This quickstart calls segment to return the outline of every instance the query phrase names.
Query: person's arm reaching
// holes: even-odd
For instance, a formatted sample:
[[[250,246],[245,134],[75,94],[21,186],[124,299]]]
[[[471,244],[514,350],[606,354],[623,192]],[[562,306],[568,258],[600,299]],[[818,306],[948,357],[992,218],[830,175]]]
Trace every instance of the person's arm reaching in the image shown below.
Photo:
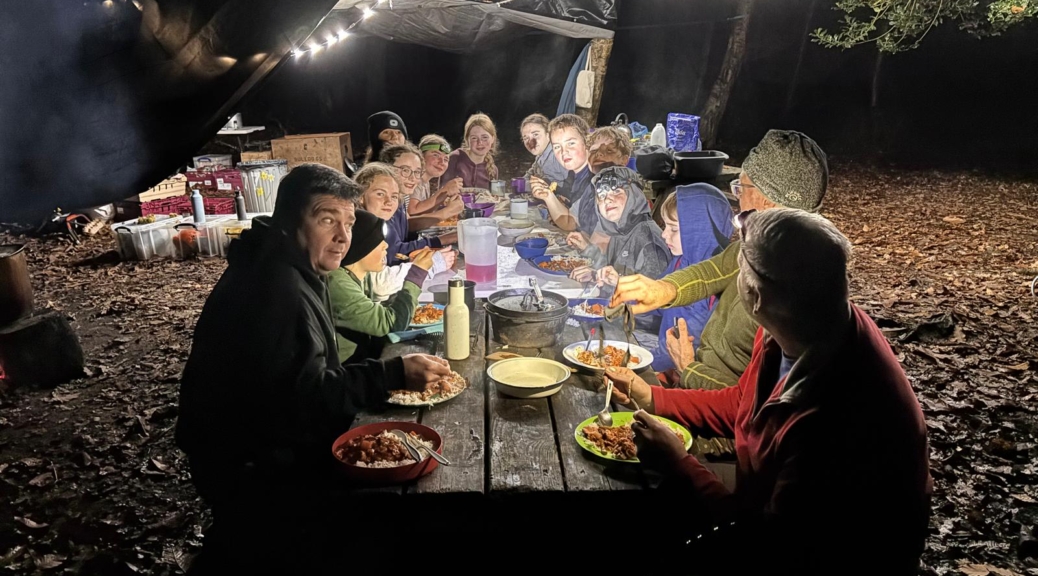
[[[685,306],[721,292],[734,282],[738,274],[738,263],[739,243],[735,242],[728,246],[725,251],[709,260],[679,270],[659,280],[655,280],[640,274],[622,277],[611,300],[611,305],[615,306],[625,302],[633,302],[632,311],[636,314],[640,314],[663,307]]]

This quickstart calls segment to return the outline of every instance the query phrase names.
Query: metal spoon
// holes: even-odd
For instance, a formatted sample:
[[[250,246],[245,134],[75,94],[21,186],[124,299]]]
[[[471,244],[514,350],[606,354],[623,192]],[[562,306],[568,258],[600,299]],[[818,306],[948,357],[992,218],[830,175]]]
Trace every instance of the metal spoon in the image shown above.
[[[613,388],[613,382],[607,378],[607,386],[605,402],[605,406],[602,411],[598,413],[597,418],[600,425],[610,427],[613,425],[613,420],[609,411],[611,396]]]
[[[390,430],[391,433],[398,437],[405,446],[410,455],[416,462],[420,462],[423,459],[420,452],[410,443],[408,434],[398,429]]]
[[[432,458],[442,465],[447,466],[451,465],[450,461],[443,456],[438,453],[425,445],[419,442],[415,442],[414,444],[417,448],[421,450],[425,450]]]

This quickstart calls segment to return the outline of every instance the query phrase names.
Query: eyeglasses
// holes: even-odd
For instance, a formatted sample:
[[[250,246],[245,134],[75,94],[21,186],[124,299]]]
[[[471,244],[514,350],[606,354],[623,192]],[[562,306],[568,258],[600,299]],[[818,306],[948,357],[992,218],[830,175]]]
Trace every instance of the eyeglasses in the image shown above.
[[[741,183],[738,179],[730,181],[730,189],[733,195],[737,198],[741,197],[745,190],[757,187],[753,185],[745,185]]]
[[[749,209],[751,210],[742,211],[734,217],[734,224],[740,231],[740,238],[745,245],[746,239],[746,225],[750,217],[758,211],[754,209]],[[755,275],[765,281],[772,281],[769,277],[761,272],[743,255],[742,259]]]
[[[424,173],[424,169],[418,169],[412,170],[411,168],[407,167],[394,166],[398,173],[405,178],[420,178]]]

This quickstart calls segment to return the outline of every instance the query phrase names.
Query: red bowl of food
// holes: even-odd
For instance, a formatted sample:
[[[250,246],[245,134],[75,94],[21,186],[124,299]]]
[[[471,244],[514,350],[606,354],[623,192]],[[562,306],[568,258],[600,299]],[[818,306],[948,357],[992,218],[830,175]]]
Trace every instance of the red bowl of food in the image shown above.
[[[434,429],[416,423],[408,422],[383,422],[356,427],[343,434],[333,442],[332,453],[342,474],[353,481],[368,484],[396,484],[414,480],[430,473],[438,467],[438,462],[422,451],[423,459],[416,463],[398,438],[390,434],[388,430],[400,430],[414,438],[418,438],[438,453],[442,453],[442,438]]]

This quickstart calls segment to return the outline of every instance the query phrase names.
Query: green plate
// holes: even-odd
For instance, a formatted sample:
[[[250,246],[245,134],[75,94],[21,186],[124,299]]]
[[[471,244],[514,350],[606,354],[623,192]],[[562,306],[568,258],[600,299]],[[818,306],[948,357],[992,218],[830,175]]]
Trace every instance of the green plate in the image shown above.
[[[597,415],[582,422],[578,425],[574,433],[575,440],[583,449],[601,458],[617,462],[632,463],[638,463],[639,459],[622,460],[598,450],[592,443],[585,439],[581,433],[584,427],[597,422]],[[675,422],[659,416],[654,417],[681,435],[684,441],[685,451],[690,450],[692,443],[692,435],[686,428]],[[634,412],[612,412],[613,427],[629,424],[633,421]]]

